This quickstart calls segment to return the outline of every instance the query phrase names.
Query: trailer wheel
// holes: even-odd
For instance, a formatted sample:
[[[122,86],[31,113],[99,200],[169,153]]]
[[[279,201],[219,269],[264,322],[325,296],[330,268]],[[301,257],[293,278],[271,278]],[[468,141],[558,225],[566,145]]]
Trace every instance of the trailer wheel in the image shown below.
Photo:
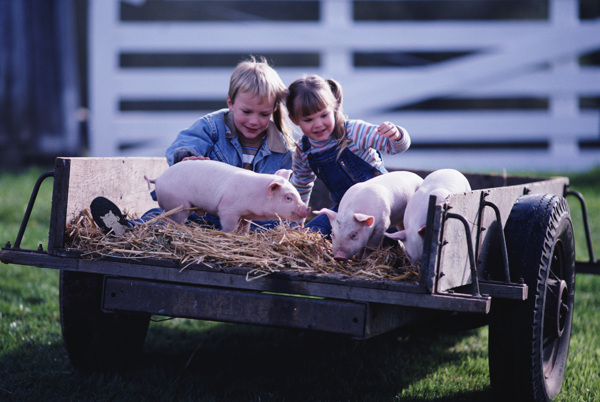
[[[60,313],[63,341],[73,367],[86,370],[102,370],[119,368],[131,363],[141,351],[149,324],[150,316],[140,314],[110,313],[101,311],[103,284],[103,276],[98,274],[62,270],[60,276],[59,294],[60,304]]]
[[[524,301],[493,299],[489,331],[489,365],[492,390],[504,400],[509,399],[543,401],[552,400],[559,392],[563,381],[569,347],[575,291],[575,262],[573,229],[567,202],[564,198],[551,195],[527,195],[519,198],[512,209],[505,227],[505,234],[512,282],[524,281],[528,286],[528,298]]]

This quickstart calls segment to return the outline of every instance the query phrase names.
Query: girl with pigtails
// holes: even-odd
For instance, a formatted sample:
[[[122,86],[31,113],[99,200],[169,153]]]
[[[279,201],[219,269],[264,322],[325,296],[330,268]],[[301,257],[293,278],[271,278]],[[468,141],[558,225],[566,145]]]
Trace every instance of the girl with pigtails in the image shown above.
[[[387,172],[380,155],[380,151],[390,154],[394,154],[406,151],[410,146],[410,137],[405,129],[390,122],[385,122],[377,126],[361,120],[349,120],[343,113],[342,104],[343,100],[342,89],[339,83],[332,79],[326,80],[318,75],[310,75],[298,79],[289,86],[286,104],[291,121],[300,128],[303,134],[293,154],[292,165],[293,174],[290,180],[298,190],[304,202],[308,202],[315,180],[319,177],[328,189],[333,203],[332,210],[336,211],[345,192],[353,185]],[[328,236],[331,234],[331,225],[326,215],[318,215],[305,226]]]

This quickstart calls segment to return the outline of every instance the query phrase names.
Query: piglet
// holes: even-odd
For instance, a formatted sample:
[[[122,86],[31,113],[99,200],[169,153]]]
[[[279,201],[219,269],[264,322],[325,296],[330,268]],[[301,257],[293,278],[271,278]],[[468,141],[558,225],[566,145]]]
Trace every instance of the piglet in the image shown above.
[[[449,195],[471,191],[470,184],[464,175],[456,170],[452,169],[441,169],[433,172],[426,176],[423,182],[418,190],[411,199],[406,207],[404,223],[405,229],[394,233],[385,233],[386,236],[403,242],[407,256],[413,264],[421,261],[423,252],[425,228],[430,195],[436,196],[436,205],[442,204]]]
[[[294,221],[304,219],[310,212],[310,208],[303,203],[297,190],[289,181],[291,170],[283,169],[273,174],[263,174],[232,166],[222,162],[207,160],[186,160],[173,165],[157,178],[152,180],[145,176],[149,189],[151,183],[155,184],[156,195],[160,207],[166,211],[182,206],[186,208],[195,208],[199,216],[208,213],[219,215],[223,232],[232,232],[239,227],[243,233],[249,232],[250,224],[242,220],[290,219]],[[185,210],[170,216],[177,223],[183,223],[193,211]]]
[[[413,173],[404,171],[398,171],[384,174],[354,185],[347,190],[340,203],[337,213],[329,209],[322,209],[313,213],[318,214],[327,214],[332,226],[332,246],[335,259],[348,259],[358,254],[359,259],[368,256],[368,249],[376,249],[384,237],[384,233],[389,227],[402,225],[405,209],[408,202],[423,181],[419,176]]]

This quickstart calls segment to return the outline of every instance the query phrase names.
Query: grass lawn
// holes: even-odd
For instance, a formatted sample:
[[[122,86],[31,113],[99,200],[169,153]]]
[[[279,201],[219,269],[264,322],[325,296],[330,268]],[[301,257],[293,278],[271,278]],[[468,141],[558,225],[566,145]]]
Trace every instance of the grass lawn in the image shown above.
[[[300,331],[227,324],[181,319],[152,321],[150,326],[141,362],[126,371],[97,373],[85,373],[72,368],[62,344],[58,299],[58,270],[0,264],[0,401],[60,400],[111,401],[117,400],[280,401],[432,401],[478,401],[491,399],[487,354],[488,346],[487,327],[468,330],[396,331],[362,342],[336,336]],[[576,280],[575,310],[567,371],[558,401],[594,401],[600,396],[600,275],[578,274]],[[20,174],[0,173],[0,243],[14,242],[32,188],[41,170],[34,169]],[[570,175],[572,188],[583,193],[588,205],[596,257],[600,256],[600,169],[583,174]],[[48,179],[42,188],[21,246],[27,248],[46,247],[47,241],[52,179]],[[577,259],[587,259],[579,208],[569,197],[576,234]]]

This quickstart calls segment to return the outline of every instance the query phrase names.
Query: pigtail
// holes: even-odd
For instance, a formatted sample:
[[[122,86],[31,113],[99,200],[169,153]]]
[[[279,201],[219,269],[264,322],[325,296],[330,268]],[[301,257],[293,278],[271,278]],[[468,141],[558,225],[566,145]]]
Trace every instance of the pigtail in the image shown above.
[[[335,120],[332,135],[336,141],[336,145],[339,150],[338,156],[348,145],[348,141],[345,128],[346,124],[346,116],[344,116],[342,107],[343,95],[341,85],[336,81],[332,79],[326,80],[316,75],[310,75],[301,77],[290,84],[286,101],[287,109],[293,119],[299,119],[303,116],[307,116],[329,107],[333,107],[334,119]]]
[[[341,85],[333,79],[327,79],[327,83],[336,101],[336,106],[334,110],[334,115],[335,123],[333,131],[334,138],[337,140],[338,154],[338,158],[349,143],[346,133],[346,117],[343,112],[343,93]]]
[[[284,106],[283,98],[278,101],[280,102],[276,102],[276,106],[273,115],[273,121],[278,129],[282,134],[285,142],[288,148],[293,152],[295,148],[295,141],[293,136],[293,132],[290,126],[286,115],[283,110]]]

